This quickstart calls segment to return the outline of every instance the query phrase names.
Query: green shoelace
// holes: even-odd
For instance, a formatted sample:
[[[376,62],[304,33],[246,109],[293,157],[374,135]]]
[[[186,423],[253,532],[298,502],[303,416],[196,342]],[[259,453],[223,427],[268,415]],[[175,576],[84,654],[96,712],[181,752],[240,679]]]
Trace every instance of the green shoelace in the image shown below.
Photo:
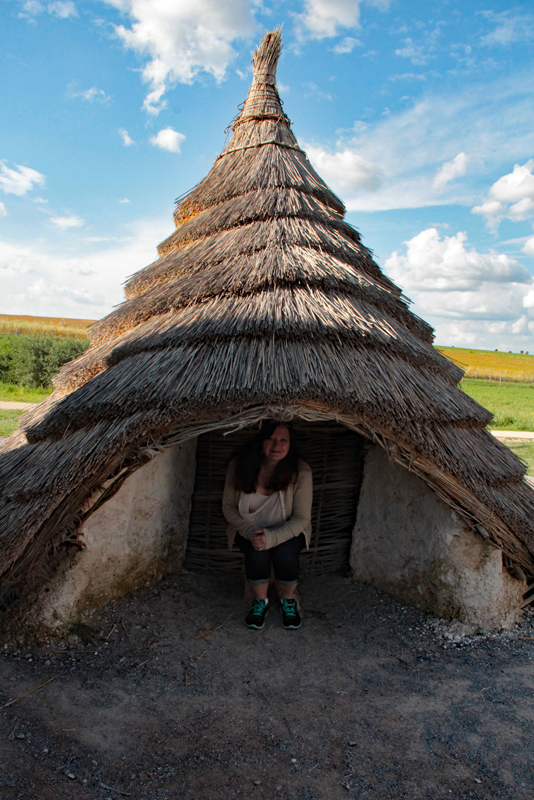
[[[287,616],[296,616],[296,601],[294,600],[282,599],[282,607],[283,613]]]

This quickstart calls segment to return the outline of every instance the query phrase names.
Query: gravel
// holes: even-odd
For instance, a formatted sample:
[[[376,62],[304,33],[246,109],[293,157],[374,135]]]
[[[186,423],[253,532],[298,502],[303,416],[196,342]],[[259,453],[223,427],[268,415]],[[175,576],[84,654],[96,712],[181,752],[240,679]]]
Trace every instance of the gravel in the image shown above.
[[[534,614],[529,611],[513,631],[479,634],[421,613],[364,584],[333,575],[301,582],[304,624],[298,632],[282,630],[278,610],[272,606],[263,632],[245,629],[241,582],[216,576],[182,573],[90,613],[64,639],[44,648],[5,644],[0,652],[0,706],[56,676],[53,682],[0,712],[0,799],[49,800],[132,797],[136,800],[221,800],[282,797],[297,800],[432,798],[508,798],[512,800],[531,798],[534,773],[532,753],[534,678]]]

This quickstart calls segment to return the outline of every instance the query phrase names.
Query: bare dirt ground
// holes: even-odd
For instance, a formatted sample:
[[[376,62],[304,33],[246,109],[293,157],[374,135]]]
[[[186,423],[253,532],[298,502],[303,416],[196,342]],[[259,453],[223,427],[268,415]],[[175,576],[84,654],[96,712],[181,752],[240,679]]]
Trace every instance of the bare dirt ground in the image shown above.
[[[166,578],[159,586],[137,592],[92,615],[66,640],[45,648],[4,647],[0,661],[0,705],[53,678],[47,686],[0,711],[0,799],[5,800],[101,800],[131,797],[137,800],[229,800],[235,798],[312,800],[414,798],[524,799],[533,797],[534,614],[529,613],[514,632],[466,637],[458,629],[404,606],[367,586],[332,576],[302,582],[301,590],[305,619],[301,631],[283,631],[277,609],[272,608],[263,632],[245,629],[241,581],[184,574]]]

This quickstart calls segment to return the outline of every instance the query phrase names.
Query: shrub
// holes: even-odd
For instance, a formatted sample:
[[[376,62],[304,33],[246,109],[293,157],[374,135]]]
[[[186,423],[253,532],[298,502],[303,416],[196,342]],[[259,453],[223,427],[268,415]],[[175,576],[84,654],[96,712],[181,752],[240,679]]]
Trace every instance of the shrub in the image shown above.
[[[82,339],[67,339],[53,336],[45,337],[0,335],[0,381],[4,382],[32,387],[50,387],[52,379],[63,365],[77,357],[89,346],[89,341]]]

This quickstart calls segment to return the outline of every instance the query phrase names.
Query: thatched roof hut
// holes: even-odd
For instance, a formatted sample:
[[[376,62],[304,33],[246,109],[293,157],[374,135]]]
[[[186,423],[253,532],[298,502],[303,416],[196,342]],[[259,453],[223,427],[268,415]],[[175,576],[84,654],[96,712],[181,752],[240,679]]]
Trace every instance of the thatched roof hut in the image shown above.
[[[534,575],[534,493],[523,480],[526,467],[485,429],[492,415],[457,388],[463,372],[432,347],[433,329],[412,313],[401,291],[382,273],[356,230],[344,220],[344,205],[317,174],[293,134],[276,89],[275,75],[282,39],[277,31],[266,34],[254,56],[254,77],[247,99],[232,126],[232,137],[207,176],[176,205],[176,230],[158,247],[158,259],[126,282],[126,301],[91,329],[91,348],[57,375],[54,395],[22,419],[22,430],[4,443],[0,454],[1,530],[0,572],[5,598],[25,595],[27,587],[53,575],[66,551],[76,552],[88,520],[154,455],[213,430],[235,430],[268,417],[299,418],[312,422],[337,422],[387,453],[386,465],[399,465],[427,485],[476,541],[494,549],[518,575]],[[130,586],[123,574],[117,585]]]

